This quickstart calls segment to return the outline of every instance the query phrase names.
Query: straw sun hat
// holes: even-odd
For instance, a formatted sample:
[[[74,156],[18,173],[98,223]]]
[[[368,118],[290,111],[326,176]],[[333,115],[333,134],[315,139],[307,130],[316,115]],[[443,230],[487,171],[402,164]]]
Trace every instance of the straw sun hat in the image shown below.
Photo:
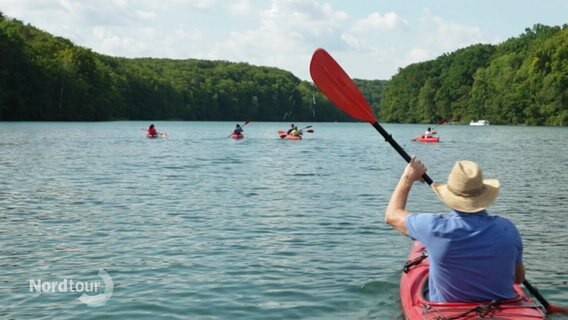
[[[482,169],[474,162],[465,160],[456,162],[449,175],[447,184],[434,183],[432,187],[439,198],[447,205],[451,208],[461,212],[474,213],[484,209],[494,202],[499,192],[500,184],[498,180],[492,179],[483,180]]]

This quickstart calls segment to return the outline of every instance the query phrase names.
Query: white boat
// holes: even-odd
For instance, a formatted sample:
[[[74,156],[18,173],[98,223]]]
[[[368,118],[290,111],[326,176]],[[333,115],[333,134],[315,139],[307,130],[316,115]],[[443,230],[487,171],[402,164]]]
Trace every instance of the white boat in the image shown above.
[[[478,121],[471,120],[469,124],[471,126],[488,126],[490,124],[488,120],[476,120]]]

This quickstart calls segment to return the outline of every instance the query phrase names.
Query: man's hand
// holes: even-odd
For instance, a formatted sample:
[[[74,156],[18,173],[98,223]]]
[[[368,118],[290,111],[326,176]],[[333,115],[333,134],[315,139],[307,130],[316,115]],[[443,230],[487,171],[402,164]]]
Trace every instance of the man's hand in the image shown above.
[[[417,160],[415,156],[412,156],[410,161],[407,165],[404,171],[403,176],[403,177],[409,181],[413,182],[418,181],[424,181],[422,177],[427,170],[424,164],[419,160]]]

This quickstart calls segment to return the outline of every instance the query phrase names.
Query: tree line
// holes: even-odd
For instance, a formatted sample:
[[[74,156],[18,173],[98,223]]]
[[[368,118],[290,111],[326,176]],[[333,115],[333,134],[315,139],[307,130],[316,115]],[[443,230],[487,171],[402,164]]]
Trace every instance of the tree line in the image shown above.
[[[122,58],[99,54],[14,19],[7,18],[0,11],[0,120],[95,121],[120,120],[230,120],[253,119],[257,121],[353,121],[329,102],[311,82],[301,80],[288,71],[243,63],[192,59]],[[536,25],[523,34],[497,45],[478,44],[443,55],[434,60],[413,64],[401,69],[389,80],[354,80],[382,122],[420,123],[436,123],[441,119],[463,124],[475,119],[486,119],[496,124],[517,124],[563,126],[568,125],[568,28]]]
[[[99,121],[114,120],[232,120],[253,119],[259,121],[344,121],[349,119],[345,114],[333,106],[310,82],[301,80],[288,71],[272,68],[232,62],[189,59],[180,60],[144,58],[130,59],[97,54],[89,49],[78,46],[63,38],[57,37],[15,19],[9,19],[0,13],[0,120],[8,121],[17,120]]]
[[[471,120],[484,119],[496,124],[564,126],[568,125],[568,24],[561,27],[551,27],[538,24],[526,29],[522,35],[510,39],[498,45],[476,44],[439,57],[435,60],[414,64],[400,70],[387,84],[380,105],[380,119],[389,122],[436,123],[442,119],[465,124]]]

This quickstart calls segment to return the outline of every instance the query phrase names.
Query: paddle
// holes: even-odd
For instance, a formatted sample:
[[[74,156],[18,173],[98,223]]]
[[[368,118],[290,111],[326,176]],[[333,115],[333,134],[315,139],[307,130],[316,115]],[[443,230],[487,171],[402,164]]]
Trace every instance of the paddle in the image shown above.
[[[383,129],[376,119],[369,104],[353,81],[341,67],[325,50],[320,48],[314,52],[310,65],[310,74],[315,84],[329,99],[346,113],[352,117],[359,120],[369,122],[402,157],[409,163],[410,157],[391,136],[388,132]],[[424,172],[423,178],[428,184],[432,184],[432,179]]]
[[[444,125],[444,124],[448,123],[448,120],[443,118],[443,119],[440,120],[437,125],[433,128],[432,127],[432,131],[436,133],[435,130],[437,128],[440,126]]]
[[[315,84],[332,102],[346,113],[352,117],[359,120],[369,122],[391,145],[408,163],[410,161],[410,157],[380,125],[376,119],[372,111],[370,106],[354,82],[341,67],[325,50],[320,48],[314,52],[310,65],[310,74]],[[548,302],[526,279],[523,283],[526,287],[546,309],[548,313],[567,313],[566,309],[548,304]],[[433,183],[432,179],[425,173],[422,178],[430,185]]]
[[[532,295],[536,297],[539,302],[545,307],[546,311],[550,314],[560,313],[564,314],[568,314],[568,309],[557,306],[551,305],[540,293],[537,289],[528,282],[529,281],[524,279],[523,284],[529,291]]]
[[[302,134],[303,130],[310,128],[312,128],[312,126],[310,125],[305,127],[301,129],[299,129],[299,130]],[[283,139],[288,135],[286,134],[282,134],[279,136]],[[315,131],[313,130],[307,130],[307,132],[312,133]]]
[[[245,126],[251,122],[251,120],[247,120],[241,125],[240,126],[241,128]],[[227,137],[232,137],[230,136],[234,133],[232,133]]]

